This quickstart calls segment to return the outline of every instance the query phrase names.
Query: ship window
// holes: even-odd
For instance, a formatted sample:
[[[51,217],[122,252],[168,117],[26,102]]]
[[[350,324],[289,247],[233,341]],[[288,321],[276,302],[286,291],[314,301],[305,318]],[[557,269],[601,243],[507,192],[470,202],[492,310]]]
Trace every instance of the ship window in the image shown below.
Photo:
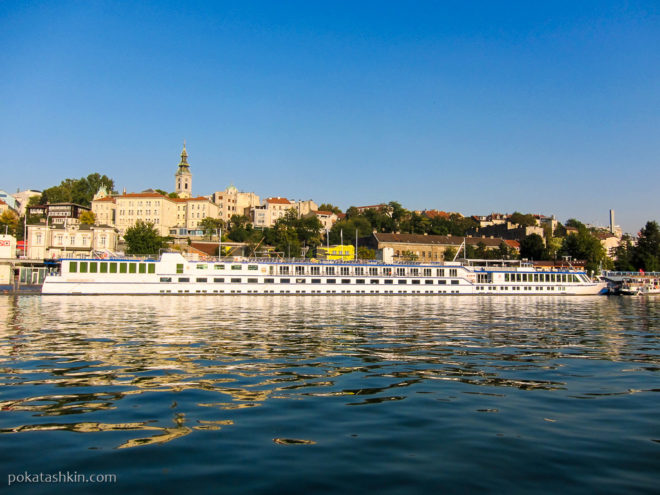
[[[350,282],[350,279],[342,279],[341,282],[343,284],[350,284],[351,280]]]
[[[439,279],[438,284],[442,285],[446,285],[447,281],[445,280],[440,280]]]
[[[407,284],[407,280],[398,280],[398,284]]]
[[[458,285],[459,283],[459,281],[457,280],[451,280],[451,284],[454,285]]]
[[[397,268],[396,271],[396,275],[399,276],[405,276],[405,268]]]
[[[289,273],[289,266],[279,266],[279,274],[282,275],[288,275]]]
[[[340,274],[343,275],[349,275],[350,268],[348,267],[340,267]]]
[[[424,268],[426,269],[423,269],[423,275],[426,277],[430,277],[432,274],[432,270],[428,268]]]
[[[378,268],[374,267],[371,267],[367,270],[369,271],[369,275],[373,276],[377,276],[378,274]]]
[[[445,270],[443,269],[436,269],[436,274],[437,276],[444,277],[445,275]]]
[[[457,269],[450,269],[449,271],[449,275],[450,277],[454,277],[457,276]]]
[[[207,265],[205,264],[197,264],[196,267],[197,270],[202,270],[207,268]]]
[[[182,274],[184,270],[184,265],[182,264],[177,264],[176,267],[176,273],[178,274]]]
[[[231,265],[231,270],[241,270],[242,266],[243,265]]]
[[[146,266],[148,266],[148,273],[151,274],[155,274],[155,264],[151,263],[150,263]]]
[[[506,273],[505,272],[504,277],[505,282],[509,282],[510,277],[508,273]]]
[[[412,280],[412,284],[420,285],[418,284],[420,284],[420,280]]]
[[[311,282],[313,284],[319,284],[321,283],[321,279],[312,279]]]
[[[224,283],[224,278],[214,278],[213,281],[215,283]]]
[[[98,267],[98,263],[96,262],[90,262],[89,266],[90,272],[91,273],[97,273]]]
[[[99,264],[100,273],[107,273],[108,269],[108,263],[102,262]]]
[[[232,278],[230,279],[231,283],[241,283],[241,278]]]
[[[417,268],[411,268],[410,271],[410,275],[413,276],[419,276],[419,269]]]
[[[170,277],[160,277],[160,282],[172,282],[172,278]]]
[[[77,271],[77,262],[70,262],[69,265],[69,272],[74,273],[78,272]]]
[[[253,271],[258,270],[258,265],[248,265],[248,270]]]
[[[362,267],[354,267],[355,275],[361,276],[364,275],[364,268]]]
[[[80,262],[80,273],[87,273],[88,269],[88,263],[86,262]]]
[[[357,279],[356,282],[358,284],[365,284],[365,280],[363,279]]]
[[[433,280],[425,280],[425,284],[429,285],[433,284]]]
[[[280,278],[280,283],[286,284],[290,283],[290,279],[288,278],[282,278],[281,280]]]
[[[215,264],[214,267],[215,270],[223,270],[225,269],[225,265],[223,264]]]
[[[276,281],[272,278],[265,278],[264,281],[264,283],[271,284],[275,282]]]
[[[133,274],[136,273],[137,269],[137,267],[136,263],[130,263],[129,266],[129,273]]]
[[[314,267],[310,267],[310,274],[313,275],[320,275],[320,267],[316,266],[312,266]]]
[[[335,270],[334,267],[331,267],[329,266],[325,268],[325,271],[326,275],[333,275],[335,274]]]
[[[196,278],[196,282],[205,283],[207,282],[207,278],[203,277],[199,278]]]
[[[534,274],[533,276],[533,280],[534,282],[538,282],[539,276],[538,278],[538,274]]]
[[[111,262],[110,265],[109,269],[110,273],[117,273],[117,263],[115,262]]]
[[[389,285],[393,284],[393,280],[389,279],[388,279],[384,280],[385,285],[386,284],[391,284]]]
[[[326,283],[330,284],[334,284],[336,283],[336,279],[328,279],[327,278]]]
[[[258,279],[256,278],[248,278],[247,282],[250,283],[254,283],[252,284],[258,283]]]
[[[146,273],[146,264],[144,263],[140,263],[139,266],[139,273],[142,274]]]
[[[379,284],[379,280],[377,279],[371,279],[370,282],[370,284]]]
[[[297,278],[295,283],[302,284],[306,283],[306,280],[303,278]]]
[[[191,280],[187,277],[179,277],[178,280],[178,282],[188,282]]]
[[[295,274],[298,275],[304,275],[305,269],[305,267],[303,266],[295,266]]]

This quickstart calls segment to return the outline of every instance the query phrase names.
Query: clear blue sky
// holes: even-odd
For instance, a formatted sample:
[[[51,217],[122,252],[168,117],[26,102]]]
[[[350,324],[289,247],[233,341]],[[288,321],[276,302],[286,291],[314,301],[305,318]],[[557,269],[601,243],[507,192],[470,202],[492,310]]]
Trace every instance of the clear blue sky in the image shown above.
[[[625,230],[635,232],[649,219],[660,220],[660,1],[483,1],[389,2],[385,1],[307,2],[197,2],[5,1],[0,3],[0,62],[5,71],[0,81],[0,190],[41,189],[97,171],[111,176],[119,190],[138,191],[151,187],[172,190],[183,138],[187,141],[195,194],[208,194],[232,184],[257,194],[336,203],[341,208],[397,200],[410,209],[438,209],[472,214],[523,211],[606,224],[610,207]]]

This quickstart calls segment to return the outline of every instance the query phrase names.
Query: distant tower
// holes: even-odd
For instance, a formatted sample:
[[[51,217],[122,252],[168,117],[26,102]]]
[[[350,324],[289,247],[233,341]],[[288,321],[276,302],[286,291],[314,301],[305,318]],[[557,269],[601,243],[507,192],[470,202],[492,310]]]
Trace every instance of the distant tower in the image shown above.
[[[182,198],[188,198],[192,196],[192,175],[190,171],[190,167],[187,161],[187,154],[184,140],[183,149],[181,155],[181,160],[178,166],[178,170],[175,174],[175,192]]]
[[[615,223],[614,210],[612,209],[610,209],[610,231],[613,235],[614,233],[615,227]]]

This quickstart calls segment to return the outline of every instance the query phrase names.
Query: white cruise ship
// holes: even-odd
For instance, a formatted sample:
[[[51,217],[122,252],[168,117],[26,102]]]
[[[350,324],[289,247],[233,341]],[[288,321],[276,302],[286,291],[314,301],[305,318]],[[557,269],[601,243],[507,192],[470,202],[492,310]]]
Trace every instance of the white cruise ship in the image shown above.
[[[244,259],[205,261],[188,261],[179,253],[164,253],[160,260],[128,259],[62,259],[59,273],[46,276],[42,289],[42,294],[141,294],[192,295],[271,294],[278,295],[329,294],[434,295],[594,295],[604,293],[607,287],[606,282],[591,280],[585,272],[571,269],[556,271],[538,271],[531,264],[518,261],[470,260],[463,262],[421,263],[416,262],[388,263],[373,261],[326,261],[304,260]]]

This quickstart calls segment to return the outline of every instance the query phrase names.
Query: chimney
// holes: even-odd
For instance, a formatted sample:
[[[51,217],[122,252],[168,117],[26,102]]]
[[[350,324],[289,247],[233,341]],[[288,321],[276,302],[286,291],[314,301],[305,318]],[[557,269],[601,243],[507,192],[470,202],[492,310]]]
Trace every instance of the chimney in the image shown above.
[[[615,221],[614,218],[614,210],[612,209],[610,209],[610,233],[614,234]]]

